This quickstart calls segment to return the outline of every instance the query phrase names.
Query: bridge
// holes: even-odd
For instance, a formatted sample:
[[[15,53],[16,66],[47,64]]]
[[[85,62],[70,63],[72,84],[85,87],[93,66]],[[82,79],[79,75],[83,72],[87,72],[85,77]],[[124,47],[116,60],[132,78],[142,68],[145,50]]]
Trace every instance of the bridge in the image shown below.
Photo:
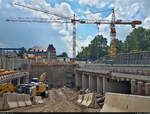
[[[107,92],[123,93],[127,94],[144,95],[150,95],[150,69],[147,67],[141,66],[143,67],[131,67],[133,66],[116,67],[101,65],[84,65],[86,66],[81,66],[75,70],[75,84],[78,89],[86,89],[88,88],[93,91],[104,94]]]

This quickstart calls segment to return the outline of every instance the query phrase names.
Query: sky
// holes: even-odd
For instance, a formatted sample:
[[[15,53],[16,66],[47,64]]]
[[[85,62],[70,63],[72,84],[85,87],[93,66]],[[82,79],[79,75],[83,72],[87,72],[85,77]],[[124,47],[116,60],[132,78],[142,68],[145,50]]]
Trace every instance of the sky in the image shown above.
[[[135,27],[143,27],[149,29],[150,27],[150,0],[93,0],[0,0],[0,47],[10,48],[17,48],[24,47],[28,49],[34,46],[42,46],[46,47],[50,44],[53,44],[56,49],[57,56],[63,52],[67,52],[70,57],[72,57],[72,24],[52,23],[34,23],[6,22],[6,19],[18,17],[29,18],[58,18],[58,17],[51,15],[46,14],[36,11],[14,5],[14,3],[18,3],[38,9],[47,10],[62,16],[72,17],[75,13],[78,19],[102,19],[111,20],[111,16],[112,14],[110,9],[114,8],[115,12],[116,20],[121,19],[122,21],[126,21],[141,20],[142,24]],[[93,40],[96,35],[101,34],[106,37],[109,45],[110,43],[110,25],[104,25],[102,24],[98,26],[93,24],[77,24],[77,32],[76,36],[77,48],[77,52],[81,52],[81,48],[89,45],[92,39]],[[134,29],[129,25],[117,25],[116,27],[117,35],[117,39],[124,41],[126,37]]]

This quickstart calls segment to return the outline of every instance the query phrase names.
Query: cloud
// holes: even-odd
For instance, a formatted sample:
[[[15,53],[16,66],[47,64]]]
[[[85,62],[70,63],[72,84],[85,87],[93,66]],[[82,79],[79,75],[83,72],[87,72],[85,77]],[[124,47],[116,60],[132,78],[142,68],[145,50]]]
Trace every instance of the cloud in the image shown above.
[[[45,1],[47,0],[40,0],[36,1],[34,0],[30,0],[28,1],[20,2],[20,4],[24,4],[24,5],[40,9],[45,10],[47,10],[58,15],[60,15],[60,17],[71,17],[74,13],[69,4],[65,2],[61,2],[60,4],[56,3],[52,8],[50,4]],[[72,41],[71,43],[72,37],[72,24],[70,28],[70,25],[67,31],[66,29],[66,25],[62,23],[52,23],[50,24],[49,24],[51,28],[59,32],[57,32],[60,36],[60,40],[64,42],[65,43],[64,48],[65,46],[69,54],[70,57],[72,54],[72,48],[69,47],[72,47]],[[38,17],[47,18],[51,17],[56,18],[56,16],[48,15],[35,11],[33,11],[29,9],[24,8],[23,10],[25,10],[31,12],[33,15],[33,17]],[[21,0],[13,0],[18,3]],[[18,6],[17,8],[19,8]]]
[[[146,18],[145,19],[143,22],[143,26],[148,29],[150,29],[150,16],[149,16]]]
[[[79,0],[79,4],[92,6],[95,5],[97,5],[99,2],[99,0]]]
[[[91,7],[96,6],[98,8],[103,8],[104,7],[109,3],[105,0],[106,1],[100,0],[79,0],[79,4],[82,5],[86,5]]]
[[[106,0],[78,0],[78,3],[74,5],[75,2],[72,2],[74,0],[68,0],[72,3],[70,4],[67,2],[61,1],[63,2],[59,2],[55,1],[53,5],[44,0],[0,0],[0,9],[1,19],[3,19],[10,16],[11,17],[28,17],[41,18],[39,17],[46,18],[58,18],[58,17],[51,15],[47,15],[43,13],[24,8],[18,6],[14,6],[11,2],[15,2],[40,9],[47,10],[51,11],[52,13],[56,13],[60,15],[61,16],[65,16],[70,17],[75,13],[79,13],[83,12],[88,19],[103,19],[111,19],[111,14],[107,14],[109,15],[104,17],[101,13],[94,13],[91,11],[95,11],[95,9],[97,9],[101,10],[101,8],[105,7],[105,9],[110,8],[115,8],[116,19],[121,19],[127,21],[138,20],[142,20],[143,22],[142,26],[146,28],[150,28],[150,18],[149,14],[150,10],[150,0]],[[72,56],[72,24],[68,24],[68,29],[66,29],[66,24],[59,23],[43,24],[35,24],[29,23],[20,25],[15,23],[16,24],[10,23],[12,24],[0,21],[0,27],[1,25],[0,32],[1,33],[9,31],[9,34],[3,35],[3,40],[1,37],[1,42],[6,39],[11,42],[11,47],[14,42],[13,46],[15,46],[15,44],[24,44],[25,41],[28,42],[33,45],[37,44],[39,43],[36,43],[40,41],[41,45],[48,42],[55,43],[57,49],[60,49],[56,51],[67,51],[69,54],[69,56]],[[82,27],[78,27],[79,32],[82,31],[87,35],[83,35],[82,33],[78,33],[77,40],[77,51],[81,51],[81,47],[83,46],[87,46],[94,37],[93,33],[85,29],[86,30],[81,30]],[[132,31],[132,27],[131,26],[121,25],[117,25],[116,28],[117,34],[117,38],[121,40],[125,40],[126,36]],[[98,33],[101,34],[108,39],[108,43],[110,44],[110,25],[105,25],[101,24],[99,28],[100,32]],[[30,43],[29,41],[33,36],[34,38],[34,42]],[[9,43],[5,41],[1,44],[0,45]],[[20,28],[19,33],[18,32],[18,28]],[[88,36],[87,34],[92,34],[92,36],[90,35]],[[93,28],[94,31],[97,28]],[[44,40],[46,38],[49,40]],[[75,9],[74,11],[71,9]],[[41,36],[42,40],[40,38]],[[82,10],[85,9],[87,10]],[[24,36],[21,35],[23,34]],[[19,42],[21,43],[16,43]]]
[[[99,13],[92,13],[92,12],[88,10],[84,12],[85,15],[87,19],[101,19],[101,14]]]
[[[77,52],[80,52],[81,51],[81,47],[85,47],[88,46],[93,39],[93,36],[89,35],[86,39],[82,40],[77,40]]]

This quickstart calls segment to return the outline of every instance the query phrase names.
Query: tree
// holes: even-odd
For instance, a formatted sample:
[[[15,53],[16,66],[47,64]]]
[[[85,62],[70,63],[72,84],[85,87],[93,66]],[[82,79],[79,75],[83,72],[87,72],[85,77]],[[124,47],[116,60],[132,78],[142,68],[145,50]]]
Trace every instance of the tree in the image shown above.
[[[67,53],[65,52],[64,51],[61,55],[63,56],[61,57],[68,57]]]
[[[29,48],[28,51],[29,53],[32,48]]]
[[[18,55],[21,57],[23,57],[24,53],[28,52],[27,51],[24,47],[20,47],[23,49],[19,51]]]
[[[124,43],[120,40],[116,39],[116,43],[117,53],[124,53],[125,49],[124,51]]]
[[[77,57],[82,58],[98,58],[102,57],[107,54],[108,54],[108,52],[107,39],[105,38],[101,35],[99,35],[95,36],[95,37],[87,47],[82,47],[82,51],[78,53]]]
[[[59,57],[68,57],[68,54],[65,52],[64,52],[60,55],[57,56]]]
[[[144,51],[148,51],[150,48],[150,30],[140,27],[138,28],[136,28],[128,35],[124,44],[125,48],[125,53],[133,52]]]

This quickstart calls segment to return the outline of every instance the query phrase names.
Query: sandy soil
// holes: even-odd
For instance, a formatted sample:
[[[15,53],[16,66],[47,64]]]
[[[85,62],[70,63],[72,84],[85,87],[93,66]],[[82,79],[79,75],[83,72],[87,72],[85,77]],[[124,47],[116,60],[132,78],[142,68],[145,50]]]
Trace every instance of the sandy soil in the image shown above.
[[[98,112],[101,110],[99,109],[95,109],[89,108],[82,106],[81,106],[76,102],[77,100],[78,93],[75,91],[71,89],[67,88],[58,88],[60,89],[55,89],[49,90],[49,97],[45,99],[44,100],[45,104],[35,105],[28,107],[17,108],[15,109],[9,110],[9,112]]]

